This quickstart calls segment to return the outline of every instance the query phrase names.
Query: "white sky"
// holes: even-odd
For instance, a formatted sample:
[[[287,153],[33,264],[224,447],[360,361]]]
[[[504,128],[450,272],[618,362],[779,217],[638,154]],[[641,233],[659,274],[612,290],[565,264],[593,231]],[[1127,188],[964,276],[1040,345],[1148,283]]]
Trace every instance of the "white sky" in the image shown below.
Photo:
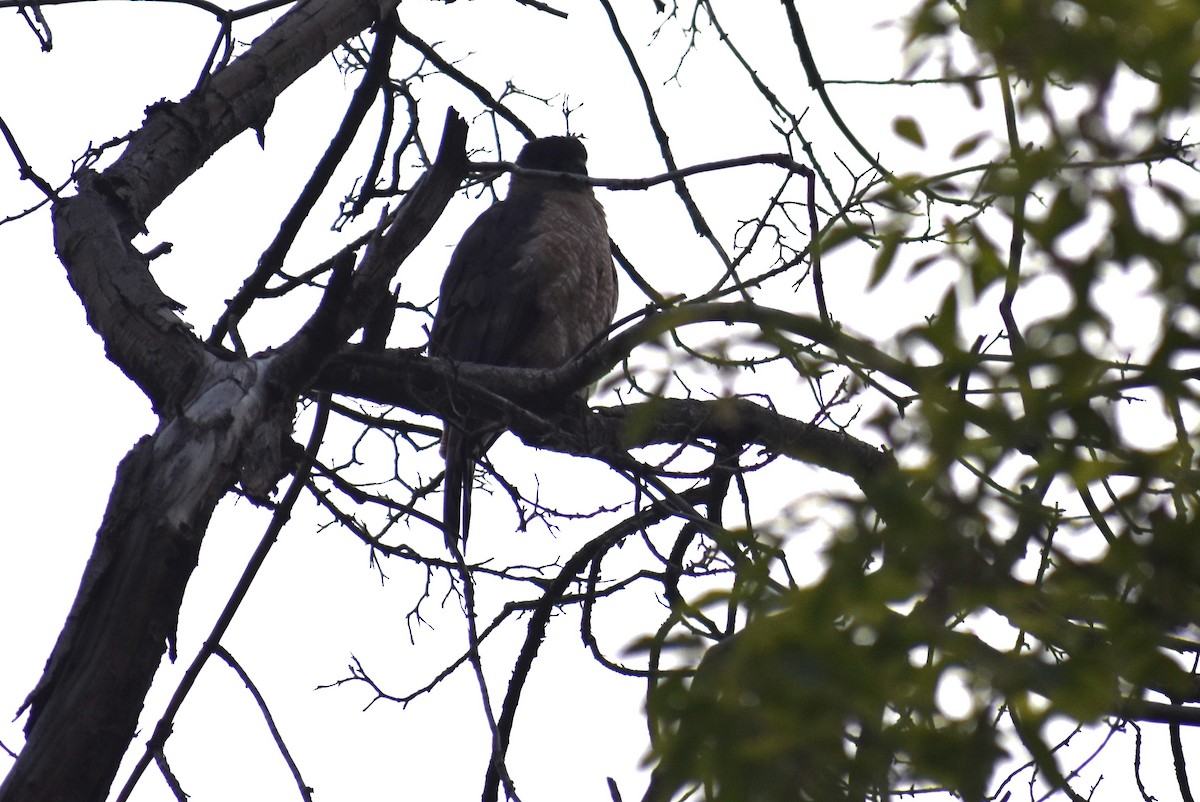
[[[465,642],[453,608],[411,648],[403,620],[421,576],[392,560],[382,586],[362,547],[343,532],[317,527],[328,519],[307,503],[280,540],[224,642],[259,684],[307,780],[321,799],[465,799],[477,795],[486,746],[473,677],[465,672],[404,710],[383,701],[362,714],[370,697],[361,685],[313,693],[314,686],[341,678],[353,653],[389,691],[403,693],[421,685]],[[121,456],[156,424],[143,397],[105,357],[53,252],[47,212],[0,227],[0,257],[9,290],[0,294],[0,322],[11,390],[0,399],[0,424],[8,458],[0,493],[7,514],[0,535],[0,713],[15,710],[36,681],[72,599]],[[137,128],[148,104],[188,93],[211,45],[216,26],[197,9],[150,3],[83,3],[44,8],[54,32],[54,51],[44,55],[14,10],[0,10],[0,110],[36,171],[56,185],[85,146]],[[337,124],[357,77],[344,79],[328,60],[282,97],[268,126],[265,152],[248,133],[224,149],[151,218],[144,246],[170,240],[175,250],[153,266],[165,291],[188,307],[184,318],[204,335],[265,245]],[[562,1],[571,21],[557,21],[512,2],[402,3],[405,24],[498,93],[510,74],[532,94],[570,96],[572,130],[587,135],[593,176],[638,178],[664,169],[634,87],[597,4]],[[616,776],[627,800],[641,795],[636,768],[646,748],[640,684],[599,670],[579,642],[577,612],[554,620],[514,735],[510,766],[523,800],[607,800],[604,776]],[[665,85],[682,45],[670,31],[645,51],[656,23],[648,0],[622,10],[626,35],[645,61],[680,165],[779,149],[763,108],[710,31],[686,63],[678,85]],[[249,697],[231,671],[214,658],[178,719],[167,752],[178,777],[194,799],[284,799],[296,794]],[[693,292],[711,282],[716,260],[688,224],[676,196],[666,186],[642,193],[602,193],[614,239],[659,288]],[[832,87],[847,124],[899,171],[929,169],[933,161],[891,134],[891,119],[900,112],[923,119],[930,153],[944,153],[985,120],[958,96],[944,109],[945,89]],[[180,662],[160,671],[142,722],[148,732],[176,679],[201,644],[268,518],[245,503],[221,504],[186,598],[180,632]],[[866,0],[851,4],[801,4],[817,61],[827,78],[888,78],[901,71],[900,31],[875,26],[895,2]],[[879,338],[932,311],[947,272],[932,269],[899,291],[863,293],[867,264],[835,257],[826,268],[831,309],[851,328]],[[813,104],[777,3],[726,11],[731,34],[793,110]],[[413,299],[432,298],[456,237],[488,201],[458,198],[401,275]],[[759,202],[763,180],[748,172],[692,180],[689,185],[725,240]],[[539,477],[550,499],[555,485],[576,484],[584,495],[607,480],[618,498],[623,491],[601,468],[527,450],[506,440],[492,457]],[[361,172],[368,136],[341,171],[292,254],[291,267],[316,263],[338,247],[326,230],[352,178]],[[251,350],[274,344],[309,310],[280,303],[242,329]],[[814,106],[804,130],[833,171],[835,151],[858,171],[863,166]],[[37,194],[0,153],[0,216],[16,211]],[[472,549],[504,549],[504,512],[476,521]],[[658,620],[603,620],[613,652]],[[542,134],[562,133],[561,113],[513,104]],[[133,797],[141,802],[171,799],[156,770],[150,769]],[[1132,741],[1114,748],[1101,772],[1110,778],[1127,770]],[[435,143],[445,101],[423,105],[427,142]],[[815,310],[808,285],[777,304],[810,314]],[[588,523],[558,533],[564,544],[581,543],[602,530]],[[0,742],[19,749],[24,718],[0,725]],[[495,659],[492,694],[501,697],[509,662]],[[521,547],[553,551],[555,543],[536,531]],[[396,333],[394,344],[419,345],[424,337],[414,328]],[[642,305],[635,288],[625,284],[622,314]],[[1173,785],[1164,774],[1150,792],[1170,801]],[[444,82],[429,80],[416,91],[445,96]],[[524,633],[518,627],[496,647],[512,650]],[[262,27],[252,21],[234,32],[247,41]],[[1145,750],[1165,750],[1165,739],[1148,733]],[[489,136],[482,122],[470,144],[485,146]],[[304,417],[295,435],[302,443],[308,434]],[[1101,788],[1131,788],[1111,778]]]

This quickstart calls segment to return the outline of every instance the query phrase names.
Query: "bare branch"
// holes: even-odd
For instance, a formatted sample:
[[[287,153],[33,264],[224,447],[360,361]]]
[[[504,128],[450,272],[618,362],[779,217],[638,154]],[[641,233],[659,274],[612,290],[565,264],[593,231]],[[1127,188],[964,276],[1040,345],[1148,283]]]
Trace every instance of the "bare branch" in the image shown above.
[[[265,288],[269,280],[279,272],[285,258],[301,228],[353,141],[387,76],[394,42],[395,12],[377,27],[371,59],[343,117],[342,122],[297,199],[280,224],[280,230],[261,256],[257,266],[234,297],[227,304],[208,339],[209,344],[219,345],[231,329],[236,326]]]
[[[225,648],[217,644],[212,652],[229,665],[238,675],[253,697],[267,725],[276,747],[285,761],[297,785],[301,798],[306,802],[312,802],[312,789],[306,785],[295,762],[286,746],[271,714],[265,700],[245,670]]]
[[[20,180],[30,180],[50,200],[58,200],[58,195],[54,188],[37,174],[29,164],[21,150],[11,130],[2,117],[0,117],[0,131],[7,143],[17,162],[19,168]]]

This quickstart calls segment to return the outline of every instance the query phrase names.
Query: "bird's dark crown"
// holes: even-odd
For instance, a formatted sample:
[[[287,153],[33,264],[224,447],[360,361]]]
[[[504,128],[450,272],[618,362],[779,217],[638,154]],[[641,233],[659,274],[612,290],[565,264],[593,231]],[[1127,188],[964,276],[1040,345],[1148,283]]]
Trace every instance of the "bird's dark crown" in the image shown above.
[[[587,176],[587,151],[581,140],[576,137],[566,136],[554,136],[532,140],[523,147],[516,161],[517,166],[528,169],[562,172]]]

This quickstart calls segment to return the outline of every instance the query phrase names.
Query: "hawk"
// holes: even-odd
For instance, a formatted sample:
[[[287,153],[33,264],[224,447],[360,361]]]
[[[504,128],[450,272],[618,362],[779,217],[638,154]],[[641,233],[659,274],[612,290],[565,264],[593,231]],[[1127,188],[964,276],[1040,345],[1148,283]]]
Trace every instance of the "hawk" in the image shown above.
[[[513,173],[507,197],[483,212],[467,230],[454,251],[442,282],[438,306],[430,334],[429,353],[446,360],[513,367],[551,369],[566,363],[609,328],[617,307],[617,285],[604,212],[588,184],[560,176],[537,176]],[[470,516],[470,497],[475,463],[497,437],[495,431],[470,431],[447,419],[442,444],[446,467],[444,481],[444,524],[447,543],[465,542]],[[557,136],[531,140],[521,151],[515,164],[520,168],[586,176],[587,150],[577,137]]]

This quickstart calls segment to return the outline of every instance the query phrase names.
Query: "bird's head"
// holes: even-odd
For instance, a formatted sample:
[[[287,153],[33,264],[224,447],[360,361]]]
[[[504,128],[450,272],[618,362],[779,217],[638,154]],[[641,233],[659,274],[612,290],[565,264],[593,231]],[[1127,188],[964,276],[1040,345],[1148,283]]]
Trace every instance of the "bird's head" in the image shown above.
[[[587,176],[587,151],[581,140],[576,137],[566,136],[554,136],[532,140],[523,147],[515,163],[521,168],[561,172]]]

